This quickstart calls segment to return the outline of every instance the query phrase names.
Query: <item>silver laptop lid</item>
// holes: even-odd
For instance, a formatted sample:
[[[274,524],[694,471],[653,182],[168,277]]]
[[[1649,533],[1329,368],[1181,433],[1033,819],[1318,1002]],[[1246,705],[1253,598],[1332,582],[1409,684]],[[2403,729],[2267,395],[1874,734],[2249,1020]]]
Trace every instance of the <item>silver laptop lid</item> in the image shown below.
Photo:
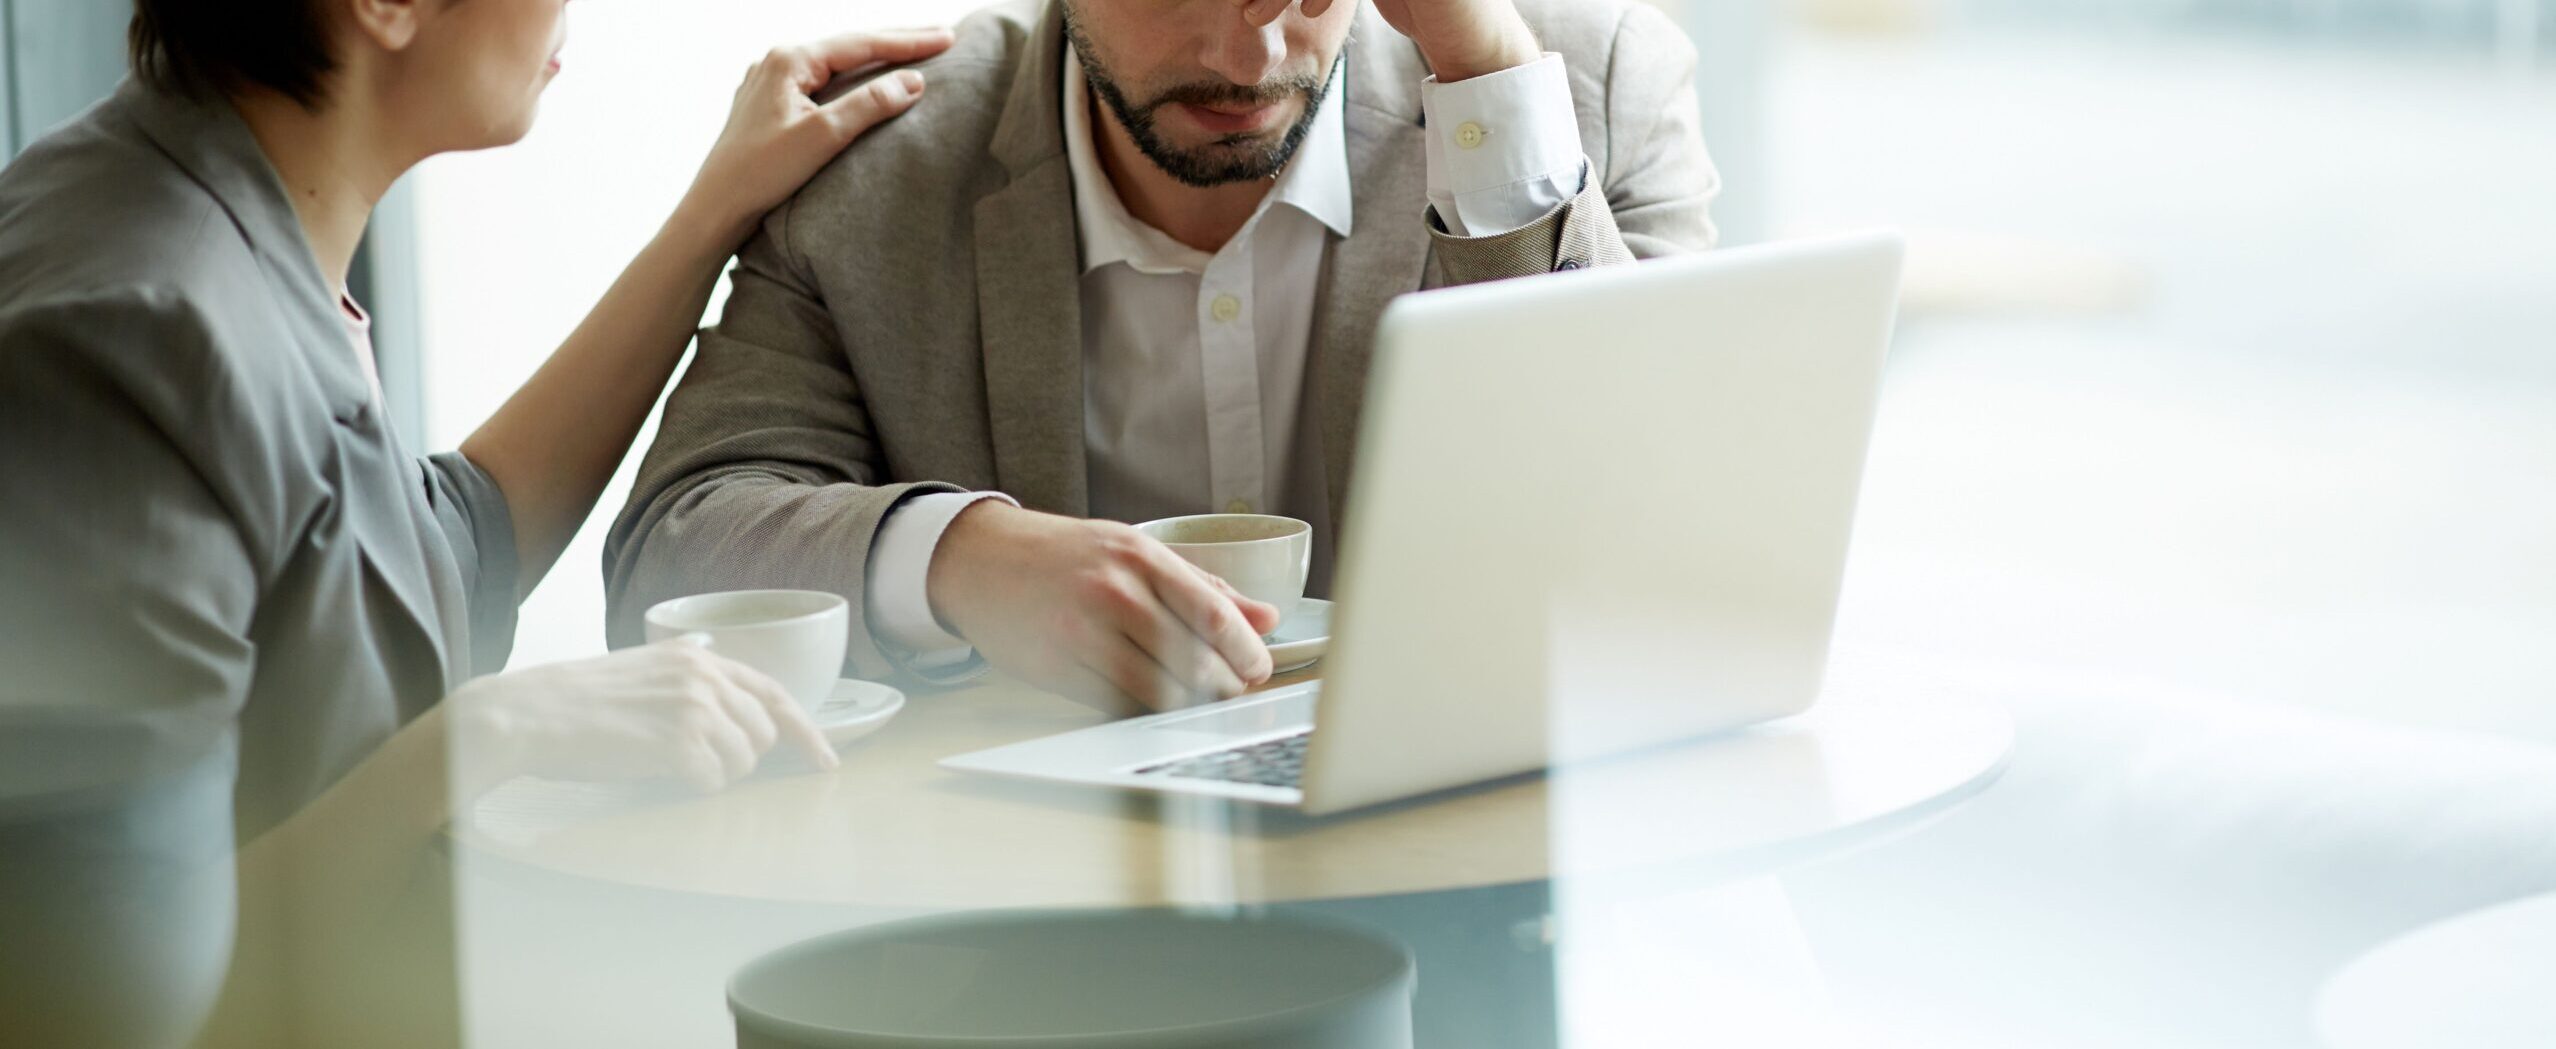
[[[1818,690],[1894,308],[1903,246],[1895,234],[1874,234],[1748,249],[1413,295],[1398,302],[1382,321],[1342,547],[1333,646],[1304,786],[1308,811],[1330,812],[1784,716],[1806,708]]]

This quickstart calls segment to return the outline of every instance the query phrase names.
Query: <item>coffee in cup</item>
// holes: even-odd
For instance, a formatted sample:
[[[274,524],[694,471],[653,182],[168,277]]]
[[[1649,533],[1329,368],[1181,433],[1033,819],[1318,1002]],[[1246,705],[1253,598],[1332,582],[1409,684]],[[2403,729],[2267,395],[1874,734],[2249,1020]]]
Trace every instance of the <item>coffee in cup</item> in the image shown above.
[[[705,594],[665,601],[651,608],[645,616],[647,637],[652,643],[694,634],[703,637],[710,651],[765,673],[780,683],[801,706],[812,711],[829,698],[842,671],[849,627],[849,604],[839,595],[815,591],[761,590]]]
[[[1310,569],[1311,526],[1303,521],[1279,516],[1240,514],[1216,514],[1163,519],[1135,526],[1140,532],[1165,545],[1186,561],[1224,580],[1243,596],[1277,607],[1282,619],[1301,601]]]

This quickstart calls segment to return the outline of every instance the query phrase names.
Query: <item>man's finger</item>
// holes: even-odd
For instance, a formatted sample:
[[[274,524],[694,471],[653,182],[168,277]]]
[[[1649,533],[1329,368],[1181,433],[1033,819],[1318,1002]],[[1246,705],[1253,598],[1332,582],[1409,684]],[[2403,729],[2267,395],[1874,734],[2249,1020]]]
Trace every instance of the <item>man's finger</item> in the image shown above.
[[[1099,672],[1086,665],[1077,665],[1064,671],[1050,686],[1059,694],[1114,717],[1127,717],[1149,712],[1148,708]]]
[[[1246,690],[1247,667],[1238,670],[1221,650],[1210,645],[1191,625],[1165,605],[1155,605],[1147,619],[1129,630],[1129,636],[1162,668],[1179,691],[1172,706],[1231,698]],[[1230,612],[1222,617],[1229,620],[1239,618]]]
[[[816,41],[805,48],[813,64],[801,74],[800,85],[803,91],[813,92],[835,76],[879,64],[907,64],[937,55],[952,45],[954,37],[947,28],[931,27],[848,33]]]
[[[1278,19],[1296,0],[1248,0],[1243,9],[1244,16],[1249,23],[1257,27],[1265,27]]]
[[[1303,0],[1302,7],[1303,13],[1309,18],[1321,18],[1333,5],[1334,0]]]
[[[1128,637],[1112,637],[1086,659],[1086,664],[1141,709],[1156,711],[1176,709],[1188,705],[1195,694],[1189,687],[1181,683],[1150,654]]]
[[[1282,618],[1275,606],[1249,598],[1222,578],[1192,565],[1193,570],[1203,579],[1233,600],[1257,634],[1265,636],[1275,631]]]
[[[1166,549],[1156,547],[1149,552],[1147,564],[1153,568],[1155,592],[1162,602],[1199,638],[1216,651],[1239,681],[1253,683],[1266,680],[1271,669],[1270,657],[1260,631],[1228,588]]]

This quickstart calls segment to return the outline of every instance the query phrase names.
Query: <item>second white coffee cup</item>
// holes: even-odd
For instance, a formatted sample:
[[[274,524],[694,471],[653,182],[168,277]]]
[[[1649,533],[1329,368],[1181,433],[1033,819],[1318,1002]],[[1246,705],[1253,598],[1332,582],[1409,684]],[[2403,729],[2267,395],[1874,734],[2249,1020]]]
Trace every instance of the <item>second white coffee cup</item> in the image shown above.
[[[812,711],[831,695],[842,672],[849,626],[849,604],[839,595],[815,591],[761,590],[705,594],[670,600],[652,607],[646,614],[646,634],[651,643],[693,634],[705,636],[711,651],[765,673],[779,682],[800,705]]]
[[[1169,547],[1177,555],[1225,581],[1244,596],[1277,607],[1282,619],[1292,613],[1302,598],[1310,569],[1311,526],[1302,520],[1268,515],[1216,514],[1163,519],[1137,525],[1137,530]]]

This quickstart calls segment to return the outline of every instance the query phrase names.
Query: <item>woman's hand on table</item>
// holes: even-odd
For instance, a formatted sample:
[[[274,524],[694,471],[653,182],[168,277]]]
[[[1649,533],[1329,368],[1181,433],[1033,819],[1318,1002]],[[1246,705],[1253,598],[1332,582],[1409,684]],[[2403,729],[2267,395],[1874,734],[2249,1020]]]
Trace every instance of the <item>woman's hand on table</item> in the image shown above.
[[[680,209],[729,237],[728,249],[742,242],[762,216],[777,207],[862,134],[914,106],[925,87],[920,71],[902,70],[879,76],[821,105],[813,96],[838,77],[921,61],[948,49],[953,38],[947,29],[931,28],[851,33],[805,45],[776,48],[749,70],[735,95],[727,125],[702,166]]]
[[[750,774],[776,745],[791,748],[821,771],[840,764],[831,747],[805,711],[771,677],[680,638],[586,660],[541,666],[478,679],[446,700],[455,782],[472,794],[519,774],[586,782],[618,782],[673,777],[706,793],[716,791]]]

